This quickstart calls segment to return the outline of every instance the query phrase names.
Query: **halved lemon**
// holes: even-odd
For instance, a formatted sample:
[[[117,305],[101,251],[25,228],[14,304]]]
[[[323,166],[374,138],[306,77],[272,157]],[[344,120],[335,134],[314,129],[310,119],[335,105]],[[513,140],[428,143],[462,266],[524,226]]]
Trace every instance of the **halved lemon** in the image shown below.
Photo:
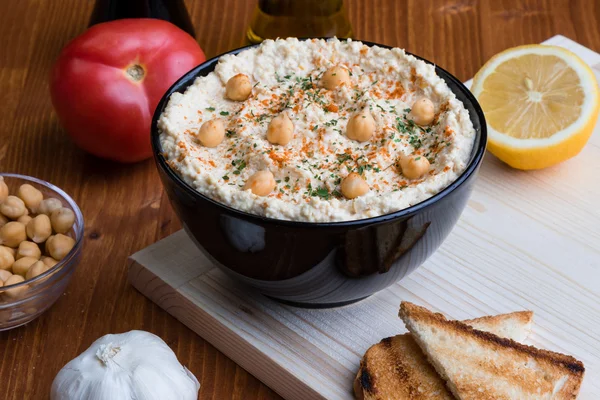
[[[600,107],[598,85],[590,67],[575,54],[561,47],[545,45],[527,45],[508,49],[494,56],[480,70],[474,78],[471,90],[483,108],[488,125],[489,141],[488,148],[491,153],[514,168],[527,170],[544,168],[571,158],[580,152],[589,138],[597,120]]]

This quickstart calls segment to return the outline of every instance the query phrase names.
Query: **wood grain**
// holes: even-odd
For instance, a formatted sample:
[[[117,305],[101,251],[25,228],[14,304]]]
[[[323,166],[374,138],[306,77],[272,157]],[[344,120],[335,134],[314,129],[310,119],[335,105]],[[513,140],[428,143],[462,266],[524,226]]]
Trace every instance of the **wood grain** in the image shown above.
[[[85,30],[93,2],[77,0],[5,0],[0,2],[0,97],[3,113],[0,123],[0,170],[37,176],[63,188],[77,200],[85,215],[87,228],[83,259],[66,294],[42,317],[26,326],[0,335],[0,380],[6,400],[45,399],[56,372],[100,335],[134,329],[144,329],[160,335],[175,351],[180,360],[202,381],[200,399],[273,399],[279,397],[194,333],[133,289],[126,281],[127,256],[179,229],[180,225],[170,209],[151,161],[125,166],[109,163],[84,154],[71,143],[62,130],[53,111],[48,94],[47,76],[54,59],[69,40]],[[600,51],[600,4],[593,0],[348,0],[347,5],[357,38],[403,47],[432,60],[464,80],[469,79],[491,55],[513,45],[540,42],[555,34],[563,34],[596,51]],[[245,29],[256,1],[250,0],[188,0],[187,4],[195,26],[199,42],[209,58],[245,43]],[[581,190],[579,177],[560,176],[572,190]],[[542,183],[546,178],[527,174],[523,180]],[[492,168],[498,162],[489,156],[485,164]],[[473,298],[486,295],[484,287]],[[506,170],[507,177],[520,173]],[[565,205],[569,194],[563,193]]]

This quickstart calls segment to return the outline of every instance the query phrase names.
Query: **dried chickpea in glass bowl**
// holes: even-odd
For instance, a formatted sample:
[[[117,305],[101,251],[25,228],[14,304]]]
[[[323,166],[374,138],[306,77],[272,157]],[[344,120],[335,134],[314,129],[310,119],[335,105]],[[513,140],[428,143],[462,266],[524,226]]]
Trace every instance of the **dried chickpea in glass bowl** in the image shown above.
[[[24,324],[36,318],[53,304],[65,290],[69,282],[80,257],[84,228],[83,217],[80,210],[72,198],[59,188],[47,182],[31,177],[15,174],[0,173],[0,331],[10,329]]]

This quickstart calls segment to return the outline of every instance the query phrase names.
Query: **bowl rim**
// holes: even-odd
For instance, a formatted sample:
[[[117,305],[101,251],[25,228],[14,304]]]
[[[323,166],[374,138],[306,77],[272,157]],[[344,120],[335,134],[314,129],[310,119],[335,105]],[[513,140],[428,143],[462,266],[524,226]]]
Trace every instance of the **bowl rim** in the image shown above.
[[[77,224],[75,228],[75,244],[66,256],[55,265],[43,273],[31,279],[15,284],[0,287],[1,291],[31,284],[40,281],[66,266],[71,262],[74,257],[80,250],[84,237],[84,217],[79,207],[69,194],[60,188],[44,180],[31,176],[14,173],[8,173],[0,172],[0,177],[7,178],[15,178],[32,182],[50,189],[61,196],[65,199],[74,212]],[[0,309],[4,306],[12,306],[21,302],[28,300],[29,296],[23,296],[23,298],[13,301],[5,302],[4,304],[0,303]]]
[[[261,225],[270,224],[300,228],[333,228],[358,227],[381,223],[398,218],[408,218],[420,212],[450,194],[475,174],[485,155],[487,143],[487,126],[484,114],[482,109],[472,92],[457,78],[449,72],[430,61],[412,53],[405,51],[405,53],[434,66],[436,74],[440,72],[445,76],[441,79],[448,79],[460,89],[474,108],[481,125],[479,134],[476,130],[476,147],[472,150],[469,163],[461,175],[449,185],[434,195],[412,206],[389,213],[373,217],[353,220],[325,222],[314,222],[289,220],[267,217],[243,211],[217,201],[199,192],[181,178],[168,164],[163,154],[158,127],[158,121],[172,94],[182,88],[187,88],[208,67],[217,63],[220,58],[226,55],[237,54],[245,50],[260,46],[260,44],[251,44],[228,51],[203,62],[182,76],[169,88],[161,98],[153,114],[151,125],[151,142],[154,158],[157,165],[166,175],[188,194],[199,200],[206,201],[241,219]],[[348,40],[360,42],[370,47],[376,46],[387,49],[394,49],[395,47],[362,40],[348,39]],[[302,41],[317,39],[323,39],[328,40],[333,38],[297,38]]]

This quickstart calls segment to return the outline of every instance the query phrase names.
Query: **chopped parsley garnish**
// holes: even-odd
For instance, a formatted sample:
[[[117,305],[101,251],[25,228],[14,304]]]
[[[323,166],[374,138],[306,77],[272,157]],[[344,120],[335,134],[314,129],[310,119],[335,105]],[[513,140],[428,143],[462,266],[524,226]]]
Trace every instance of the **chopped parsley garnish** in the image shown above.
[[[365,170],[371,170],[373,169],[372,165],[368,164],[364,164],[366,165],[360,165],[357,169],[357,171],[361,176]]]
[[[356,101],[360,100],[361,97],[367,92],[366,90],[361,92],[362,91],[354,90],[356,91],[354,99],[354,101]]]
[[[268,115],[269,114],[266,113],[262,114],[256,117],[256,122],[260,123],[259,124],[263,122],[268,116]]]
[[[298,82],[301,83],[301,89],[305,91],[312,89],[313,89],[313,85],[312,76],[308,76],[310,77],[299,79],[298,78]]]
[[[220,115],[225,116],[229,115],[229,112],[225,111],[221,111],[220,114]]]
[[[396,120],[397,123],[396,128],[399,132],[404,133],[408,133],[408,128],[404,122],[402,121],[400,117],[397,117]]]
[[[345,161],[350,160],[352,159],[351,155],[347,153],[341,153],[343,154],[338,154],[336,155],[338,163],[342,165]]]
[[[416,149],[422,147],[422,141],[418,136],[418,132],[417,128],[421,129],[421,130],[425,131],[424,129],[419,127],[411,120],[405,118],[404,121],[398,116],[396,119],[396,128],[399,132],[404,134],[408,134],[409,138],[409,144],[413,146]]]
[[[290,179],[289,176],[286,176],[284,179],[285,182],[289,182]]]
[[[225,175],[221,178],[225,181],[228,181],[229,179],[230,178],[226,175]]]
[[[402,110],[404,111],[402,112],[409,113],[411,112],[411,108],[406,108]]]
[[[409,144],[412,145],[415,149],[419,149],[422,145],[422,144],[421,140],[415,135],[413,134],[409,136]]]
[[[233,160],[232,163],[233,166],[237,168],[235,169],[237,170],[233,171],[233,174],[238,175],[240,174],[242,170],[246,167],[246,163],[245,161],[240,159],[241,160]]]
[[[338,121],[334,119],[332,120],[331,120],[325,123],[326,126],[336,126]]]
[[[313,197],[319,197],[326,200],[330,198],[331,195],[330,194],[327,188],[323,187],[320,187],[315,190],[311,190],[309,194]]]
[[[215,108],[213,107],[209,107],[207,108],[205,109],[212,112],[215,111]]]
[[[226,135],[229,139],[230,138],[236,135],[236,132],[233,130],[226,130]]]
[[[414,121],[410,119],[406,119],[406,116],[405,118],[406,122],[411,129],[417,128],[418,127]]]

